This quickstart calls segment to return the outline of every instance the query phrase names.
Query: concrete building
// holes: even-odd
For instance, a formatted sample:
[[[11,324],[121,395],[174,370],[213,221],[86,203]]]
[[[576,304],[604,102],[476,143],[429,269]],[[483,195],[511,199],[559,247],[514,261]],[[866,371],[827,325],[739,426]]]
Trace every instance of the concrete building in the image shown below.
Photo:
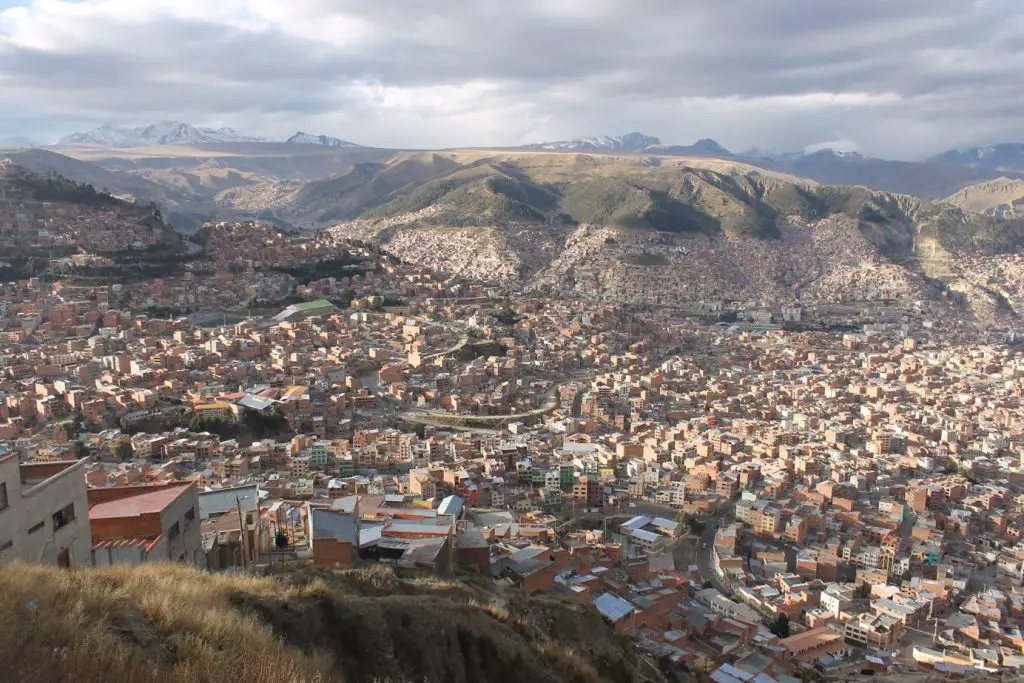
[[[197,492],[194,483],[175,483],[161,485],[135,486],[88,490],[89,518],[92,527],[93,557],[95,566],[118,564],[138,565],[145,562],[174,561],[205,566],[205,556],[202,550]]]
[[[92,564],[90,531],[84,472],[88,460],[27,464],[20,464],[15,453],[0,457],[0,561],[22,560],[69,567],[88,566]]]

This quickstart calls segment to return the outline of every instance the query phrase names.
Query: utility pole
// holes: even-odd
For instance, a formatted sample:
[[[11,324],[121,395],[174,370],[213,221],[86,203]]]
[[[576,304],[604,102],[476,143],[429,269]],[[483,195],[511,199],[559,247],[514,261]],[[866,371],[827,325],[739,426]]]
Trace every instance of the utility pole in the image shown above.
[[[249,559],[247,551],[247,527],[242,512],[242,508],[240,499],[236,494],[236,506],[240,527],[240,545],[242,556],[242,562],[243,568],[248,569],[249,563]]]

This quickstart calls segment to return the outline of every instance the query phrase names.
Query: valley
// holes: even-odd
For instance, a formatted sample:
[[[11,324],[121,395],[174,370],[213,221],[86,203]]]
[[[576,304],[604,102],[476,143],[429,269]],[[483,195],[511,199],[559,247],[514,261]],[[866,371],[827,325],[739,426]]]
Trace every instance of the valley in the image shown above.
[[[735,155],[709,139],[690,146],[667,145],[643,134],[538,144],[519,149],[466,149],[416,152],[362,147],[337,138],[299,133],[286,143],[236,137],[195,143],[204,133],[188,133],[174,144],[127,147],[70,140],[55,148],[19,150],[4,155],[37,174],[56,173],[130,200],[155,203],[174,230],[189,235],[209,221],[260,220],[290,233],[323,231],[337,239],[373,242],[404,261],[532,293],[631,304],[709,309],[729,301],[748,307],[790,305],[808,307],[865,302],[895,302],[903,306],[940,310],[967,320],[1016,320],[1024,310],[1016,253],[1024,242],[1024,223],[1014,207],[1021,193],[1014,169],[992,169],[946,157],[916,165],[825,151],[807,155]],[[907,186],[911,180],[925,190],[920,197],[885,190]],[[822,183],[855,181],[867,175],[880,188]],[[966,184],[1002,171],[1009,175]]]

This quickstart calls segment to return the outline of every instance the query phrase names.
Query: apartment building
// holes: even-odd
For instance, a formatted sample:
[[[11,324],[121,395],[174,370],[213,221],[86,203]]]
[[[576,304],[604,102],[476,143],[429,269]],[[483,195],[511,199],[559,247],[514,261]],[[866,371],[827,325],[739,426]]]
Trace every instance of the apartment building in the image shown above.
[[[194,483],[174,483],[169,484],[91,489],[87,494],[90,507],[88,513],[92,529],[92,547],[94,563],[97,567],[118,564],[138,565],[146,562],[173,561],[205,566],[205,558],[202,551],[197,491]]]
[[[69,567],[88,566],[92,564],[90,530],[84,471],[89,460],[53,462],[33,464],[20,464],[15,453],[0,457],[0,561],[20,560]]]

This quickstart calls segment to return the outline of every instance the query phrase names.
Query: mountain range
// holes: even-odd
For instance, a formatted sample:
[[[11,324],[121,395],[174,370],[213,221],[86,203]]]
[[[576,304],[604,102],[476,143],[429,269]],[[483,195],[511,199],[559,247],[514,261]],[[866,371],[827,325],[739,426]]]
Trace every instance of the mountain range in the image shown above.
[[[661,141],[655,137],[636,132],[618,136],[598,136],[559,141],[535,143],[524,145],[520,149],[531,149],[557,151],[610,152],[637,152],[652,147],[661,145]]]
[[[315,135],[299,131],[286,140],[286,144],[303,145],[314,145],[328,147],[360,147],[362,146],[339,138],[323,135]]]
[[[956,149],[948,151],[932,157],[929,161],[935,163],[959,165],[1003,171],[1011,171],[1024,173],[1024,143],[1003,143],[998,145]]]
[[[964,191],[963,179],[992,171],[950,164],[891,162],[826,151],[779,160],[745,160],[739,157],[521,149],[412,152],[314,144],[245,143],[226,150],[165,147],[165,154],[84,147],[88,162],[45,150],[19,150],[6,156],[41,174],[59,172],[119,195],[157,203],[173,227],[191,233],[201,221],[258,218],[286,228],[327,229],[345,237],[374,241],[403,259],[473,278],[511,283],[524,289],[645,305],[698,300],[791,300],[797,288],[805,301],[829,302],[866,296],[952,306],[948,315],[1024,316],[1024,296],[1013,260],[1024,248],[1024,221],[1017,217],[1016,179]],[[930,182],[935,193],[952,184],[940,201],[859,186],[824,184],[807,177],[827,173],[838,176],[871,173],[889,184]]]
[[[112,148],[126,148],[171,145],[196,145],[238,143],[265,143],[273,141],[263,138],[245,135],[227,127],[217,128],[199,127],[176,121],[163,121],[151,125],[136,127],[121,127],[107,124],[89,131],[70,134],[60,139],[56,146],[77,146],[81,145]],[[322,135],[315,135],[299,131],[285,141],[286,144],[301,145],[313,145],[329,147],[359,147],[354,143],[339,138]],[[30,146],[22,144],[5,146]]]
[[[57,145],[93,145],[118,148],[141,147],[160,145],[183,145],[231,142],[261,142],[263,139],[243,135],[230,128],[202,128],[175,121],[163,121],[151,125],[132,128],[114,126],[108,124],[87,132],[71,134],[62,138]]]

